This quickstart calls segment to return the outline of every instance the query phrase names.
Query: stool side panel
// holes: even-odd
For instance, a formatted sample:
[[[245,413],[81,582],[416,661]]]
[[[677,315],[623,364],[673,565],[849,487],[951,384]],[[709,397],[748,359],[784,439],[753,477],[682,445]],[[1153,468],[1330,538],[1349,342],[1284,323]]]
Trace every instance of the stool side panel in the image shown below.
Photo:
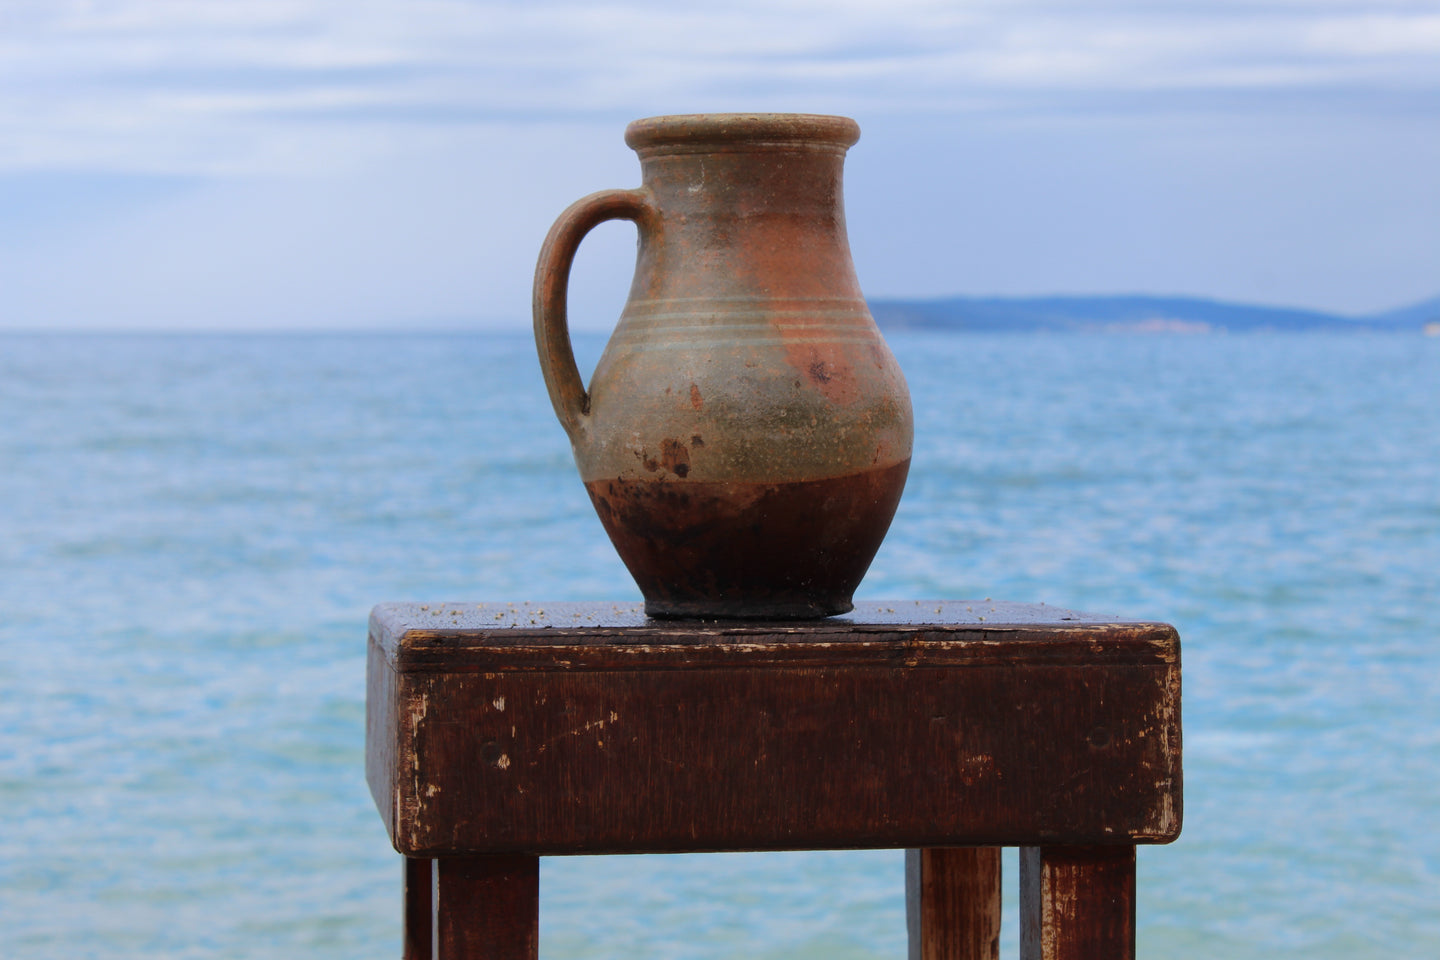
[[[367,692],[365,769],[367,785],[388,833],[394,843],[397,829],[397,783],[400,760],[400,741],[406,736],[400,725],[399,698],[399,678],[377,638],[372,634],[367,645]]]
[[[965,844],[1166,842],[1179,833],[1178,664],[1068,666],[988,664],[942,668],[890,665],[745,669],[400,674],[405,702],[425,704],[397,742],[393,839],[399,851],[413,856],[488,852],[583,853],[931,846]]]

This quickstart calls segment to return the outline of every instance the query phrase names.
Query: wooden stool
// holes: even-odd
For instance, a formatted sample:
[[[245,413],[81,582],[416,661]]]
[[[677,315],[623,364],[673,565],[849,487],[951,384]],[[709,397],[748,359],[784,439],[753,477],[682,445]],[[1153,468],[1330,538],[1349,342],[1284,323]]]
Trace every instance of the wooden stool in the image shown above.
[[[911,959],[997,957],[1000,910],[999,847],[1021,846],[1021,955],[1026,960],[1128,958],[1134,954],[1135,844],[1171,842],[1181,826],[1180,638],[1170,625],[1095,617],[1037,604],[909,601],[861,604],[851,615],[814,622],[649,621],[638,604],[386,604],[372,612],[368,661],[367,780],[396,850],[405,856],[405,958],[532,960],[538,953],[538,859],[540,855],[904,847]]]

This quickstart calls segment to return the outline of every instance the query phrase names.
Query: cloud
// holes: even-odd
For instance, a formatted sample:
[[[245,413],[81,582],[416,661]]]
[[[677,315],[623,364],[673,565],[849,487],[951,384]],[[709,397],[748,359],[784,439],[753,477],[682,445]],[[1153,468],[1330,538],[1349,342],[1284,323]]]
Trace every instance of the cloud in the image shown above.
[[[1150,98],[1150,108],[1174,110],[1198,96],[1242,92],[1251,98],[1362,87],[1434,96],[1440,85],[1440,16],[1429,3],[1170,4],[1003,2],[751,2],[689,7],[671,3],[390,2],[295,0],[190,3],[161,0],[112,0],[87,3],[11,3],[0,26],[0,170],[54,166],[196,173],[276,172],[364,157],[398,125],[452,126],[508,120],[551,121],[601,115],[614,119],[664,112],[731,108],[886,113],[1104,109],[1112,96],[1133,110],[1138,97]]]
[[[0,328],[301,329],[388,326],[446,327],[522,322],[529,311],[530,277],[547,226],[569,202],[597,188],[634,185],[635,159],[613,127],[550,124],[524,127],[489,125],[440,142],[414,144],[402,155],[328,176],[266,176],[193,179],[63,176],[0,179],[0,208],[24,209],[17,200],[40,192],[22,223],[0,233]],[[633,265],[633,232],[586,245],[576,297],[586,301],[597,288],[618,308]]]
[[[1189,293],[1357,311],[1433,296],[1440,204],[1433,171],[1440,162],[1440,16],[1431,0],[1273,0],[1267,3],[1002,0],[741,0],[723,5],[432,0],[7,0],[0,8],[0,326],[310,327],[499,320],[523,324],[534,253],[553,216],[586,191],[636,183],[638,166],[620,138],[626,120],[658,113],[753,110],[836,112],[859,118],[865,137],[847,164],[847,206],[861,279],[873,295],[1140,291]],[[574,295],[579,326],[605,327],[613,319],[634,252],[630,227],[608,225],[582,247]]]

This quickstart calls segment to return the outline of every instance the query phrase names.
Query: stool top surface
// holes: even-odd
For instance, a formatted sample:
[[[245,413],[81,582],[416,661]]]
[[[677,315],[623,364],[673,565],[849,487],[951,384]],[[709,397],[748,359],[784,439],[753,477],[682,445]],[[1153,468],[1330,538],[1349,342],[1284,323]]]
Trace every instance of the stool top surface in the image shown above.
[[[401,602],[380,604],[374,612],[387,623],[423,630],[433,625],[444,630],[583,629],[642,628],[671,633],[679,629],[699,630],[786,631],[802,632],[819,628],[842,628],[847,626],[1008,625],[1131,623],[1148,622],[1113,615],[1081,612],[1044,604],[985,600],[858,601],[853,612],[837,616],[802,620],[700,620],[647,618],[642,602],[457,602],[437,603]]]
[[[1103,660],[1177,661],[1180,640],[1172,625],[1076,611],[1052,606],[985,599],[965,601],[868,601],[847,615],[809,620],[679,620],[647,618],[640,603],[517,602],[387,603],[373,608],[370,635],[390,662],[400,670],[442,668],[468,662],[477,667],[498,659],[513,668],[564,657],[564,663],[578,665],[592,654],[594,667],[623,654],[626,663],[683,659],[697,666],[716,658],[727,663],[804,659],[889,657],[907,651],[928,660],[1025,659],[1096,662]]]

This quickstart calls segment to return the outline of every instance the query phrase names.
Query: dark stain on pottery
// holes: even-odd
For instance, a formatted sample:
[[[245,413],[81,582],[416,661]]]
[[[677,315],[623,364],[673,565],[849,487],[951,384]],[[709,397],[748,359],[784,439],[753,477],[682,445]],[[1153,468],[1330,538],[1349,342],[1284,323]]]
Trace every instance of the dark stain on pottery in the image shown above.
[[[660,617],[824,617],[851,610],[853,594],[882,541],[898,504],[909,465],[908,459],[896,465],[849,475],[797,483],[687,482],[656,483],[646,480],[612,479],[585,484],[603,525],[645,597],[647,614]]]

